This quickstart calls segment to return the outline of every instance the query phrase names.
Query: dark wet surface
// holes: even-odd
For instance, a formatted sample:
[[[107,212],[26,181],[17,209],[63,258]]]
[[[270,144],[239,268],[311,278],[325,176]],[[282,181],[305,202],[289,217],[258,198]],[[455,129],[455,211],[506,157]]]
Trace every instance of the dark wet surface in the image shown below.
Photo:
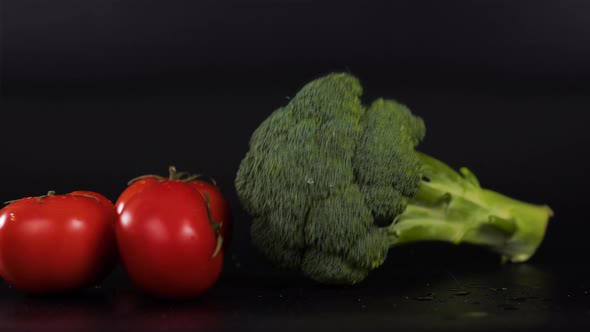
[[[323,286],[271,268],[256,260],[240,262],[236,256],[228,259],[226,273],[211,291],[197,299],[179,302],[161,301],[144,296],[130,284],[123,270],[119,268],[100,285],[77,294],[54,297],[32,297],[23,295],[5,284],[0,287],[0,331],[113,331],[134,330],[138,331],[283,330],[381,330],[385,331],[409,329],[468,330],[530,330],[567,328],[584,331],[590,328],[590,284],[587,271],[572,264],[549,266],[538,263],[500,265],[495,262],[493,257],[481,252],[434,245],[428,248],[398,250],[405,258],[394,263],[390,261],[381,269],[374,272],[365,282],[353,287],[337,287]],[[426,251],[434,249],[438,252],[427,267]],[[416,263],[424,259],[424,264]]]
[[[98,191],[115,201],[129,179],[144,174],[165,172],[172,162],[180,169],[214,176],[229,199],[235,218],[234,238],[222,278],[210,292],[195,300],[178,303],[155,301],[135,290],[120,267],[99,286],[75,295],[32,299],[0,283],[0,331],[195,331],[228,330],[304,331],[309,330],[398,331],[425,329],[457,331],[568,330],[590,331],[590,289],[588,261],[590,224],[587,219],[588,154],[583,152],[590,143],[587,118],[590,107],[590,87],[587,80],[574,87],[567,81],[520,81],[509,75],[497,82],[476,74],[470,79],[440,77],[408,80],[390,72],[363,72],[361,66],[350,67],[364,81],[366,102],[382,96],[399,100],[425,119],[429,131],[420,149],[457,167],[465,165],[474,171],[484,186],[522,200],[549,205],[556,212],[539,252],[526,264],[502,265],[496,257],[476,250],[434,246],[392,249],[385,265],[356,287],[326,287],[271,268],[253,254],[248,231],[250,218],[242,212],[233,185],[237,168],[246,151],[251,133],[272,111],[288,102],[302,84],[324,72],[311,69],[285,77],[255,72],[248,75],[219,73],[211,80],[199,77],[178,91],[165,80],[118,84],[118,89],[86,87],[80,91],[63,88],[35,90],[24,81],[24,88],[2,104],[3,120],[0,141],[4,142],[0,176],[0,201],[44,193],[50,188],[62,193],[83,188]]]

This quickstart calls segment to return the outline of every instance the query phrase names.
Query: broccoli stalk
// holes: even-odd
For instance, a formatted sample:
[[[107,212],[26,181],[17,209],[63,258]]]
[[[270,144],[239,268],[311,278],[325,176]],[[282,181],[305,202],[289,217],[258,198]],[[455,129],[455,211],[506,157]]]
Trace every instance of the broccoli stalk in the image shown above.
[[[464,243],[483,246],[502,255],[503,259],[512,262],[522,262],[527,260],[534,254],[544,237],[548,220],[554,214],[548,206],[535,205],[516,200],[496,192],[482,188],[474,174],[466,168],[460,168],[461,175],[442,162],[423,153],[418,153],[423,167],[423,180],[415,196],[409,202],[404,213],[399,216],[388,228],[391,239],[392,246],[423,241],[441,241],[457,244]]]

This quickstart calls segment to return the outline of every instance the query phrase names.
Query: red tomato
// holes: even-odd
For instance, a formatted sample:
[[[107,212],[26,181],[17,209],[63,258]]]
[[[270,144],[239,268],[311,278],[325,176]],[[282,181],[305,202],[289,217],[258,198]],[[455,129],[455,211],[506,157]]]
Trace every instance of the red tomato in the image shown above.
[[[217,250],[218,237],[210,222],[206,204],[201,194],[190,185],[176,180],[166,180],[148,185],[127,200],[122,208],[116,228],[116,232],[121,258],[128,274],[135,284],[151,295],[168,298],[186,298],[198,295],[211,288],[221,274],[223,262],[223,251]]]
[[[209,197],[209,206],[211,213],[211,217],[215,222],[220,224],[219,229],[219,233],[223,239],[223,248],[227,248],[231,241],[231,211],[229,205],[219,187],[213,183],[201,180],[197,179],[185,181],[198,191],[199,191],[205,199],[205,192]],[[143,177],[129,185],[121,194],[115,204],[117,212],[120,214],[130,198],[146,188],[165,180],[156,176]],[[172,173],[171,178],[174,178],[174,173]],[[174,168],[171,172],[175,172]]]
[[[54,293],[71,291],[90,286],[105,277],[113,268],[116,251],[116,242],[114,227],[117,217],[114,205],[100,194],[89,192],[24,198],[3,208],[0,212],[0,264],[2,277],[15,288],[30,293]]]
[[[219,232],[223,238],[223,245],[226,249],[231,240],[231,213],[229,205],[218,186],[210,182],[203,181],[199,179],[188,182],[191,186],[201,193],[204,198],[206,193],[209,197],[209,205],[212,219],[216,222],[220,224]]]

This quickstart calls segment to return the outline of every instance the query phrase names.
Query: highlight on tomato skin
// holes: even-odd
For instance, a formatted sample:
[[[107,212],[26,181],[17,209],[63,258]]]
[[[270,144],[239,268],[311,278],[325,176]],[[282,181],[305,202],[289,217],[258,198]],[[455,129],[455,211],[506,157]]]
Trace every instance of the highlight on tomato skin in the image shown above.
[[[146,177],[133,182],[129,184],[127,188],[121,193],[115,203],[116,211],[120,214],[130,198],[134,196],[139,192],[140,192],[149,186],[159,182],[159,180],[154,177]]]
[[[3,279],[17,290],[32,294],[52,294],[76,291],[96,284],[109,274],[115,266],[117,254],[114,227],[117,217],[114,205],[101,194],[90,191],[77,191],[71,193],[58,195],[53,192],[37,197],[28,197],[13,201],[0,210],[0,273]]]

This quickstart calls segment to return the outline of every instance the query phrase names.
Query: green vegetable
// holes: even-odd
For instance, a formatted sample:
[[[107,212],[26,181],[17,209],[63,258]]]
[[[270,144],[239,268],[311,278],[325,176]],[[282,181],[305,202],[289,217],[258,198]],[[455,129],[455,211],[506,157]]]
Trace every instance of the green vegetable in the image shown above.
[[[530,259],[542,241],[552,211],[549,207],[528,204],[482,188],[474,174],[464,167],[458,172],[434,158],[414,150],[425,134],[425,127],[421,118],[415,116],[404,106],[392,100],[378,99],[366,108],[361,102],[362,87],[356,78],[347,74],[335,73],[313,81],[302,88],[288,105],[275,111],[256,130],[250,140],[250,148],[240,166],[235,182],[238,195],[245,210],[252,216],[251,239],[257,249],[278,266],[302,271],[305,275],[322,283],[337,284],[354,284],[363,280],[369,272],[383,264],[390,247],[420,241],[444,241],[456,244],[466,243],[484,246],[498,253],[507,261],[520,262]]]

